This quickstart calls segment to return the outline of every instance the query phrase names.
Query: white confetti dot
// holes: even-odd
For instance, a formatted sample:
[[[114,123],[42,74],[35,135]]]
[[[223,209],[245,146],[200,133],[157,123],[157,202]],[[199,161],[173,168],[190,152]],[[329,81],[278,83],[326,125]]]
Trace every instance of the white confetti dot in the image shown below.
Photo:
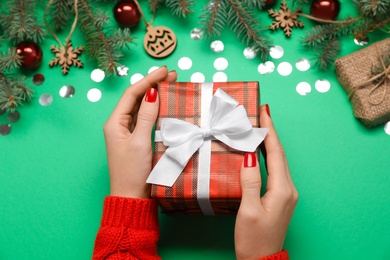
[[[281,58],[284,54],[284,50],[281,46],[277,45],[270,48],[270,56],[275,59],[277,59]]]
[[[268,61],[264,63],[261,63],[258,67],[258,72],[263,75],[265,74],[269,74],[273,72],[275,68],[275,67],[274,63],[272,61]]]
[[[51,104],[53,100],[52,96],[49,94],[42,94],[39,99],[39,103],[43,106],[47,106]]]
[[[100,100],[102,95],[102,94],[100,90],[96,88],[93,88],[88,91],[87,96],[88,100],[92,102],[96,102]]]
[[[210,46],[210,48],[213,52],[218,53],[223,51],[224,49],[224,45],[222,41],[218,40],[214,41],[213,41]]]
[[[390,135],[390,121],[386,123],[384,127],[384,130],[386,134]]]
[[[148,70],[148,74],[149,74],[158,69],[160,68],[157,66],[153,66]]]
[[[191,77],[190,81],[194,83],[201,83],[205,82],[205,77],[203,73],[199,72],[196,72],[192,74]]]
[[[252,47],[248,47],[244,49],[243,54],[246,57],[244,58],[250,59],[254,59],[256,56],[257,55],[255,51]]]
[[[307,71],[310,67],[310,62],[309,60],[305,58],[302,58],[298,60],[295,65],[296,65],[296,68],[300,71]]]
[[[291,74],[292,70],[293,69],[291,64],[287,62],[283,62],[279,64],[277,68],[278,73],[282,76],[287,76]]]
[[[92,80],[96,82],[101,82],[105,78],[105,74],[103,70],[99,69],[95,69],[91,72],[91,76],[90,74]]]
[[[320,79],[315,82],[315,87],[318,92],[324,93],[328,91],[329,91],[330,87],[331,86],[329,81],[324,79]]]
[[[214,68],[217,70],[224,70],[228,67],[228,63],[227,59],[226,59],[222,57],[218,58],[214,61]]]
[[[133,85],[134,84],[140,80],[144,78],[144,77],[143,75],[139,73],[136,73],[132,75],[130,79],[130,83]]]
[[[179,59],[178,63],[178,67],[182,70],[189,70],[192,66],[192,60],[190,58],[186,57],[183,57]]]
[[[226,82],[227,80],[227,75],[223,72],[218,72],[214,74],[213,77],[213,82]]]
[[[304,96],[310,93],[311,91],[311,87],[309,83],[305,82],[301,82],[296,86],[296,90],[300,95]]]

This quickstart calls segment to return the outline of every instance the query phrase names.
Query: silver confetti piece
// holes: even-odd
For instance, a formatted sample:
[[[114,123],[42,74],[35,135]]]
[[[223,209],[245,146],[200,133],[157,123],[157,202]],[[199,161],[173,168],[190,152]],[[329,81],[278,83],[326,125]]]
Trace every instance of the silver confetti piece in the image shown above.
[[[390,121],[386,123],[384,127],[384,130],[386,134],[390,135]]]
[[[52,103],[53,99],[53,97],[49,94],[42,94],[39,99],[39,103],[43,106],[48,106]]]
[[[118,66],[117,68],[117,72],[118,76],[123,77],[128,75],[129,68],[125,66]]]
[[[355,39],[354,38],[354,43],[357,45],[362,46],[367,45],[369,41],[368,37],[365,37],[365,38],[361,40]]]
[[[75,91],[74,87],[69,85],[66,85],[62,87],[61,88],[59,92],[59,95],[63,98],[68,98],[73,97],[73,96],[75,92]]]
[[[9,134],[11,131],[11,125],[9,124],[3,124],[1,125],[0,126],[0,135],[4,135],[4,136]]]
[[[195,40],[199,40],[203,38],[203,32],[202,30],[198,28],[195,28],[191,30],[190,35],[191,39]]]
[[[19,121],[20,117],[20,113],[17,111],[13,111],[15,112],[10,112],[7,117],[10,122],[15,122]]]

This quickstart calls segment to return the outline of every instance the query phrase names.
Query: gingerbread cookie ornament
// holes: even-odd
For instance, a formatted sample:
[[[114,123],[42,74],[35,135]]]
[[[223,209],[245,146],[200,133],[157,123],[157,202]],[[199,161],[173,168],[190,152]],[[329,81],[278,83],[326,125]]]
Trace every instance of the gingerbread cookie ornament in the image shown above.
[[[175,50],[177,42],[176,36],[172,30],[167,27],[163,26],[159,26],[153,27],[149,24],[147,27],[147,32],[144,38],[144,47],[147,53],[151,56],[155,58],[163,58],[168,56]]]
[[[177,40],[176,36],[173,31],[169,28],[164,26],[159,26],[153,27],[152,24],[154,20],[155,16],[155,9],[152,17],[150,22],[147,21],[137,0],[134,0],[134,2],[137,6],[144,22],[146,26],[147,32],[144,38],[144,48],[147,53],[152,57],[157,58],[163,58],[168,56],[173,53],[175,49],[177,44]]]

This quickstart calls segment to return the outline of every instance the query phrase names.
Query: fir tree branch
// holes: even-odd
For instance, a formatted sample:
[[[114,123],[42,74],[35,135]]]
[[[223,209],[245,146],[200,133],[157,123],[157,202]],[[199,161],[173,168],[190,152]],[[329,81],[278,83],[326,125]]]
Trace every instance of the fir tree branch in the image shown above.
[[[32,96],[33,92],[30,88],[23,86],[25,83],[25,79],[22,77],[18,77],[12,78],[0,72],[0,110],[4,110],[13,111],[15,110],[17,106],[21,105],[25,102],[30,101]]]
[[[261,30],[259,25],[253,17],[254,15],[252,11],[247,8],[244,4],[237,0],[228,0],[230,9],[228,17],[229,17],[228,24],[230,24],[233,30],[236,34],[238,38],[242,38],[242,41],[255,50],[257,54],[262,60],[266,60],[268,58],[269,50],[272,44],[269,39],[261,35]]]
[[[293,8],[296,3],[298,6],[298,7],[302,7],[304,4],[308,4],[309,2],[309,0],[291,0],[291,5]]]
[[[53,27],[57,30],[61,30],[65,28],[68,24],[68,22],[73,14],[74,14],[74,0],[53,0],[53,1],[49,9],[48,15],[50,24],[53,24]]]
[[[315,47],[322,43],[324,41],[330,40],[332,38],[344,35],[348,35],[349,34],[353,31],[351,27],[351,25],[360,20],[352,19],[348,19],[344,21],[346,22],[345,23],[337,24],[332,24],[318,25],[305,32],[306,38],[302,40],[302,43],[306,46],[311,47]]]
[[[178,16],[186,18],[185,17],[192,12],[190,8],[194,5],[194,1],[192,0],[166,0],[166,5],[170,8],[173,14]]]
[[[159,9],[161,5],[165,0],[149,0],[149,7],[152,13],[156,13],[157,9]]]
[[[4,73],[8,71],[9,72],[15,69],[17,69],[21,66],[23,59],[22,60],[23,57],[18,54],[15,49],[16,48],[10,48],[7,53],[4,52],[0,53],[0,73]]]
[[[340,50],[340,42],[336,37],[332,37],[327,41],[322,42],[320,45],[319,44],[315,50],[315,52],[316,60],[315,65],[319,66],[321,70],[327,70],[334,62],[336,60],[337,54]]]
[[[206,35],[207,38],[215,37],[219,37],[225,26],[226,26],[227,22],[226,2],[222,0],[210,0],[204,7],[201,14],[200,19],[200,24],[203,25],[202,30]]]
[[[105,71],[107,76],[114,74],[115,76],[117,73],[116,68],[120,65],[119,61],[123,56],[121,50],[127,46],[129,49],[129,44],[132,40],[129,29],[119,29],[111,36],[107,35],[104,30],[104,26],[107,22],[105,16],[100,14],[95,15],[86,0],[79,0],[79,22],[81,30],[83,31],[86,39],[86,48],[88,55],[97,59],[98,67]]]
[[[386,0],[354,0],[355,4],[357,5],[360,10],[360,12],[363,16],[368,18],[377,20],[378,21],[387,18],[390,12],[390,1]]]
[[[252,9],[256,7],[261,10],[266,4],[266,0],[242,0],[242,3],[250,9]]]
[[[7,2],[6,7],[3,11],[0,16],[0,24],[4,31],[4,37],[9,41],[14,43],[18,43],[26,40],[30,40],[39,43],[44,39],[45,33],[43,26],[39,23],[37,18],[34,14],[35,6],[36,1],[32,0],[16,0]]]

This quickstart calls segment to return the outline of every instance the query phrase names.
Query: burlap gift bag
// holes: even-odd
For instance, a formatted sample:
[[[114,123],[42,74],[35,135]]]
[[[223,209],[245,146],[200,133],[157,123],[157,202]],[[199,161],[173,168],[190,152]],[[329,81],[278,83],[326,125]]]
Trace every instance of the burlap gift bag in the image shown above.
[[[205,187],[202,186],[205,180],[199,173],[202,159],[199,150],[195,152],[186,165],[172,187],[152,184],[152,196],[158,201],[163,213],[198,215],[227,215],[236,214],[240,204],[241,198],[240,178],[239,174],[242,162],[246,152],[233,149],[218,140],[212,140],[210,157],[208,166],[209,171]],[[180,119],[200,127],[202,120],[201,116],[203,95],[206,84],[213,93],[220,88],[246,108],[249,127],[259,128],[259,87],[258,82],[198,83],[182,83],[162,83],[158,86],[160,101],[160,109],[156,127],[157,134],[161,128],[162,120],[168,118]],[[162,142],[156,142],[153,162],[154,166],[160,160],[167,148]],[[207,189],[207,200],[205,204],[209,203],[209,209],[204,209],[204,198],[200,198],[200,192],[205,192],[203,188]],[[169,172],[172,167],[166,167],[161,174]]]
[[[341,58],[337,59],[335,64],[338,80],[350,98],[354,112],[354,116],[362,121],[366,125],[370,127],[382,124],[390,120],[390,68],[384,65],[382,55],[390,52],[390,37],[380,42],[375,43],[363,49]],[[373,68],[380,68],[381,70],[377,78],[373,72]]]

